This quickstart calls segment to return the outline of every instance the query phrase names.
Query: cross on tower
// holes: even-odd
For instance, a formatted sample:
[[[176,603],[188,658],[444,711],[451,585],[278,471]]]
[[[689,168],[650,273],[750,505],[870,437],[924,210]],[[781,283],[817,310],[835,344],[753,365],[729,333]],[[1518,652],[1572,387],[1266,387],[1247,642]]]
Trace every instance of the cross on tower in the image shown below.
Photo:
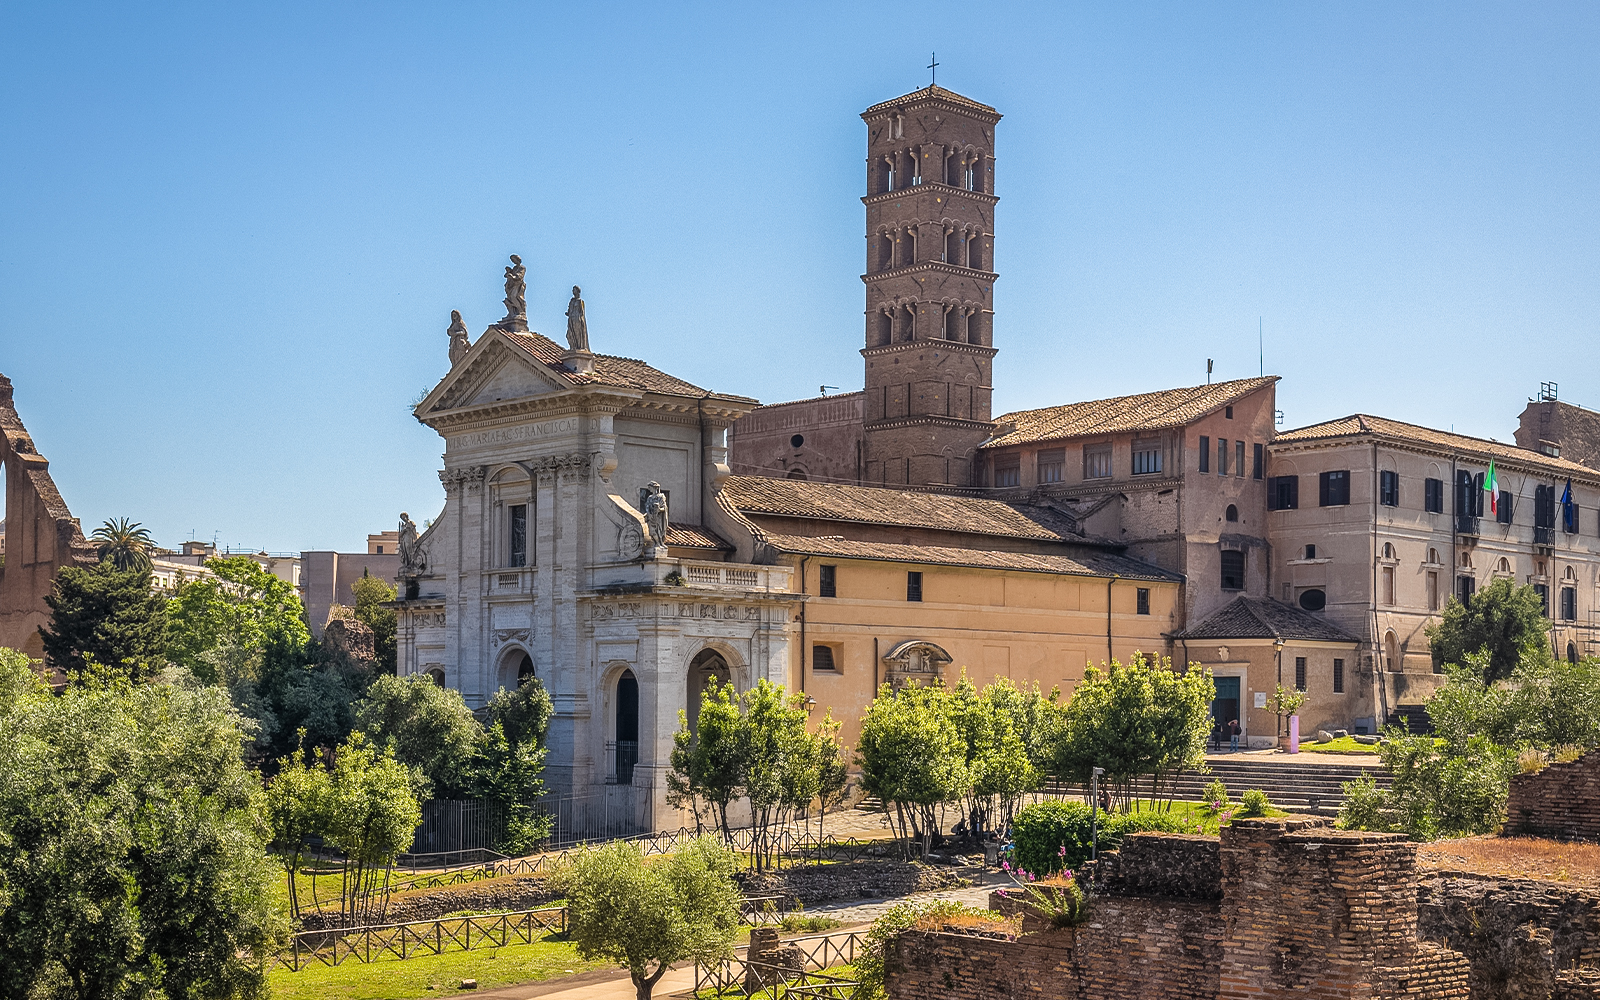
[[[930,86],[936,85],[936,68],[939,65],[936,60],[936,52],[931,54],[931,60],[928,67],[932,75],[930,82]]]

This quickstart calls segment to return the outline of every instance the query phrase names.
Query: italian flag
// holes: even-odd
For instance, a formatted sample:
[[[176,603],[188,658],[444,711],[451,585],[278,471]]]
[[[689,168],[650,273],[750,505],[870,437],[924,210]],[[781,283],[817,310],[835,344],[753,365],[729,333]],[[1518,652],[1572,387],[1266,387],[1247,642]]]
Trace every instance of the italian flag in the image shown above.
[[[1484,482],[1484,488],[1488,495],[1488,504],[1491,514],[1497,515],[1498,489],[1494,464],[1492,457]]]

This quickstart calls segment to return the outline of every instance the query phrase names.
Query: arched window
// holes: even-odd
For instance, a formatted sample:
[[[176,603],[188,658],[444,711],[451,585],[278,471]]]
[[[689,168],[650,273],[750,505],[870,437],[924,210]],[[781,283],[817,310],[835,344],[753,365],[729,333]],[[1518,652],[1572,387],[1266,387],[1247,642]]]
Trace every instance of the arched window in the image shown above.
[[[1383,559],[1392,560],[1396,558],[1395,550],[1392,543],[1385,542],[1383,549]]]
[[[427,671],[428,676],[431,677],[435,684],[441,688],[445,687],[445,675],[442,668],[434,668]]]
[[[1462,551],[1460,558],[1460,564],[1461,568],[1472,568],[1471,554],[1467,551]]]
[[[530,655],[523,651],[517,666],[517,683],[519,687],[535,677],[535,667]]]
[[[784,478],[799,481],[804,481],[808,480],[808,476],[805,470],[797,467],[789,470]]]
[[[1509,561],[1503,557],[1499,559],[1496,571],[1503,574],[1509,574],[1511,571]]]
[[[1428,563],[1436,565],[1439,563],[1439,556],[1437,548],[1428,548]]]
[[[1577,576],[1575,569],[1571,565],[1565,568],[1564,576],[1564,580],[1576,582]]]
[[[1386,662],[1389,671],[1398,673],[1401,655],[1399,649],[1397,637],[1394,631],[1390,630],[1386,632],[1384,639],[1384,650]]]
[[[1230,504],[1226,507],[1225,514],[1225,519],[1227,522],[1234,523],[1238,521],[1238,509],[1236,505]]]
[[[686,715],[690,731],[695,732],[705,689],[710,685],[722,686],[730,683],[730,670],[723,656],[714,649],[705,649],[695,656],[688,670]]]
[[[623,785],[632,784],[634,767],[639,758],[639,686],[636,678],[631,670],[625,670],[617,682],[615,697],[614,775],[616,783]]]
[[[1578,650],[1574,642],[1568,642],[1566,654],[1569,662],[1575,664],[1578,662]]]

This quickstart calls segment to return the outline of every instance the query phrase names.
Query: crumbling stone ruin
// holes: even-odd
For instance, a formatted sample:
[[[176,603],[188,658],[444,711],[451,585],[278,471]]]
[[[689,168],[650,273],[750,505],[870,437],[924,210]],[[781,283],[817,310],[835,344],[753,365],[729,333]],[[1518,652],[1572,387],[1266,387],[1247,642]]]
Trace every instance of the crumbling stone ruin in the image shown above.
[[[59,568],[97,563],[97,551],[85,537],[77,520],[73,517],[50,476],[48,461],[38,452],[15,407],[11,380],[0,374],[0,457],[5,469],[5,554],[0,569],[0,646],[19,649],[31,657],[42,658],[43,650],[39,629],[49,622],[49,609],[45,602]]]
[[[1594,841],[1600,840],[1600,751],[1596,749],[1571,762],[1549,764],[1537,772],[1514,775],[1511,780],[1507,805],[1507,821],[1503,829],[1504,835],[1542,836],[1556,839]]]

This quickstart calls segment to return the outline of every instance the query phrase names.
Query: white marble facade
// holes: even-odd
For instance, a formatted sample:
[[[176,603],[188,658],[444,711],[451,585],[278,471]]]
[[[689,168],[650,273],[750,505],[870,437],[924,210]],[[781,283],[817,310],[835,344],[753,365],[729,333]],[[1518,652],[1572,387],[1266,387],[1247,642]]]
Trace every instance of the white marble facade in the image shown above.
[[[572,359],[544,337],[490,328],[416,409],[417,418],[444,437],[444,509],[420,537],[427,568],[399,595],[399,673],[432,673],[476,708],[530,667],[555,700],[546,780],[553,791],[577,796],[614,794],[629,785],[641,826],[677,825],[665,802],[665,773],[680,710],[690,710],[707,675],[719,673],[744,690],[763,677],[785,684],[789,675],[787,634],[796,603],[785,566],[737,564],[672,556],[664,539],[651,538],[640,509],[640,493],[652,481],[668,492],[672,525],[699,525],[727,468],[725,429],[755,401],[705,392],[629,359],[594,356]]]

